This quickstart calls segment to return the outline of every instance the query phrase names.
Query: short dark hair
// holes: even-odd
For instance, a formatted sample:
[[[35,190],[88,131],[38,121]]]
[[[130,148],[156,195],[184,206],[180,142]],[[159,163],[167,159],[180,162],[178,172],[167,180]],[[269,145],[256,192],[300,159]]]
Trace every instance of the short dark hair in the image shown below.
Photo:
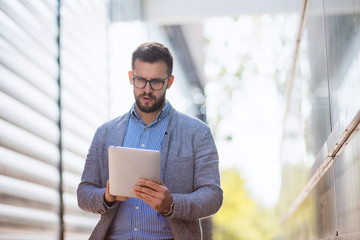
[[[163,45],[163,44],[155,42],[148,42],[142,44],[136,48],[132,55],[132,68],[134,71],[135,67],[135,59],[139,59],[145,62],[154,63],[159,61],[163,61],[166,63],[167,67],[167,73],[169,76],[172,75],[173,65],[173,57],[168,48]]]

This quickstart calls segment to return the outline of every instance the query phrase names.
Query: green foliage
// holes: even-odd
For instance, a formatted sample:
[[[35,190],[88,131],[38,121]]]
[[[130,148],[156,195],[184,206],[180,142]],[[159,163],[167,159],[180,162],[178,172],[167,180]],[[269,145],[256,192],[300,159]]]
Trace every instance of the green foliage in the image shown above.
[[[274,210],[270,209],[266,209],[262,207],[250,198],[244,187],[244,181],[236,169],[226,169],[222,171],[222,188],[224,192],[224,201],[221,209],[213,218],[214,227],[213,232],[213,236],[214,240],[233,240],[237,239],[242,240],[262,240],[273,239],[278,235],[280,227],[278,219],[275,216]]]

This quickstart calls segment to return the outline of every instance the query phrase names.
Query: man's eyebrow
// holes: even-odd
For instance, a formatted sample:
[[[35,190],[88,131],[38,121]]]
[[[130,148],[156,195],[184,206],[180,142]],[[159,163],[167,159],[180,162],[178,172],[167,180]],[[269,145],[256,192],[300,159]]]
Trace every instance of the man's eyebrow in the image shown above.
[[[152,78],[149,80],[147,81],[157,80],[161,80],[161,81],[165,80],[159,77],[157,78]],[[146,78],[138,76],[134,76],[134,78],[138,78],[142,79],[147,80]]]

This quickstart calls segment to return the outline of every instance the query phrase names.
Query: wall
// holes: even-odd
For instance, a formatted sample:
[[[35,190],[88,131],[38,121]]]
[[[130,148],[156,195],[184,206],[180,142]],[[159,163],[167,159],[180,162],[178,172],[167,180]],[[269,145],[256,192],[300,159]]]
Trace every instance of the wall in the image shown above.
[[[360,136],[358,132],[360,125],[360,1],[311,0],[313,1],[303,1],[304,5],[300,11],[299,24],[298,44],[294,52],[293,67],[290,71],[290,81],[287,116],[284,126],[282,152],[283,184],[280,204],[283,212],[284,219],[284,239],[359,239],[360,225],[360,192],[359,188],[360,158]]]
[[[108,117],[108,78],[107,47],[108,1],[77,1],[65,0],[61,1],[49,0],[37,1],[17,0],[2,0],[0,6],[0,161],[0,239],[87,239],[89,234],[97,220],[98,216],[83,213],[77,206],[76,192],[83,166],[86,153],[96,127]]]

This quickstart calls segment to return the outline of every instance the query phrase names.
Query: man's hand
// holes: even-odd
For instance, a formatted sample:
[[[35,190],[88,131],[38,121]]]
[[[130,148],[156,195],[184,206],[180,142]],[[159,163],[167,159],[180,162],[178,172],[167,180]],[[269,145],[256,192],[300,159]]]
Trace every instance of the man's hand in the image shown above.
[[[141,185],[135,185],[134,188],[134,192],[136,196],[140,199],[144,201],[149,205],[156,211],[160,213],[166,213],[170,211],[170,206],[173,201],[173,199],[168,189],[162,182],[159,184],[149,180],[143,179],[138,179],[138,183]]]
[[[105,195],[104,197],[107,204],[111,203],[110,204],[110,205],[115,201],[125,201],[129,199],[129,197],[115,196],[110,194],[109,185],[109,181],[108,179],[107,184]]]

